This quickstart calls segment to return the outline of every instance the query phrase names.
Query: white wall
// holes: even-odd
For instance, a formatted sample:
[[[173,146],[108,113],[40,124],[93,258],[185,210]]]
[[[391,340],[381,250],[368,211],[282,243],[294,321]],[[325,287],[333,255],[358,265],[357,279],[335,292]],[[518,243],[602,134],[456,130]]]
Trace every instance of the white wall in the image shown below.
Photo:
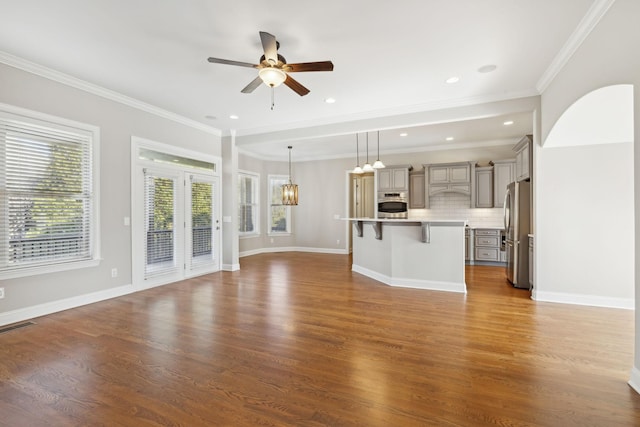
[[[536,150],[536,172],[538,178],[536,220],[536,289],[534,294],[537,299],[560,300],[606,305],[633,305],[634,291],[634,237],[632,232],[634,228],[632,143],[560,148],[541,148]],[[605,86],[623,83],[634,83],[638,94],[640,60],[635,53],[640,39],[640,30],[632,17],[639,16],[640,3],[632,0],[617,0],[611,8],[542,95],[541,101],[542,142],[567,108],[588,93]],[[597,248],[598,255],[587,253],[586,247]],[[607,232],[588,233],[597,228]],[[638,121],[636,110],[636,129]]]
[[[0,324],[19,319],[20,313],[27,313],[31,307],[46,305],[55,306],[54,302],[67,299],[73,299],[88,294],[112,295],[111,290],[120,289],[131,284],[131,228],[124,225],[124,217],[131,217],[130,141],[132,135],[213,155],[220,156],[220,137],[125,105],[0,63],[0,102],[76,121],[98,126],[100,130],[100,175],[101,261],[98,267],[75,270],[2,281],[6,297],[0,301]],[[111,268],[118,268],[118,277],[111,278]]]
[[[554,292],[560,285],[555,277],[566,276],[567,269],[578,274],[573,256],[587,246],[601,248],[594,278],[581,276],[581,283],[576,283],[569,289],[565,286],[559,289],[580,296],[586,290],[591,293],[597,292],[604,298],[621,296],[627,298],[635,293],[636,320],[635,337],[635,359],[631,382],[640,391],[640,283],[640,250],[634,250],[640,241],[640,174],[633,174],[634,170],[640,170],[640,150],[634,150],[632,158],[630,147],[611,145],[596,148],[597,152],[588,147],[577,147],[569,153],[550,149],[537,149],[536,174],[549,174],[549,178],[537,189],[536,244],[536,287],[543,292]],[[617,0],[542,95],[542,142],[563,112],[576,100],[595,89],[621,83],[634,85],[634,122],[636,135],[640,130],[640,56],[637,52],[640,41],[640,26],[636,25],[640,12],[640,3],[636,0]],[[556,218],[552,206],[558,200],[551,187],[553,176],[568,185],[571,177],[584,178],[601,190],[601,182],[612,184],[605,190],[625,200],[615,202],[608,194],[604,203],[615,203],[624,210],[614,215],[605,207],[595,207],[596,202],[580,201],[580,208],[594,206],[602,217],[589,220],[583,218],[591,212],[577,209],[561,215],[577,220],[570,229],[575,239],[557,241],[554,235]],[[588,177],[583,164],[585,160],[602,167],[592,168],[601,181]],[[551,259],[549,252],[555,252],[569,261],[567,266]],[[585,226],[596,225],[603,233],[585,233]],[[621,158],[624,152],[634,160],[634,168],[629,169],[629,161]],[[583,262],[579,269],[595,269],[593,265]],[[627,199],[632,184],[635,203]],[[616,233],[615,237],[608,235],[612,225]],[[611,154],[616,164],[610,164],[607,160]],[[578,190],[583,193],[588,191],[585,184]],[[624,265],[620,266],[619,256],[624,257]],[[627,169],[622,172],[615,170],[617,166]],[[618,273],[613,266],[623,269]]]
[[[538,204],[538,221],[536,235],[538,273],[536,277],[535,298],[539,300],[560,301],[619,307],[634,307],[633,263],[634,259],[633,216],[633,145],[628,142],[608,145],[595,145],[582,147],[550,148],[539,150],[537,160],[542,169],[537,178]]]

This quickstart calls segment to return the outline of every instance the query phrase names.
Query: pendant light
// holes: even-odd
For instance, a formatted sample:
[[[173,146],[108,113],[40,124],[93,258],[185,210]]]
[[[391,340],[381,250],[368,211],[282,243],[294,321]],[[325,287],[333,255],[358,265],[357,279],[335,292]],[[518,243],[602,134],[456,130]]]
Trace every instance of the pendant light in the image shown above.
[[[377,131],[377,159],[374,163],[372,167],[374,168],[372,169],[380,169],[385,168],[385,166],[381,160],[379,158],[379,145],[380,135],[379,137],[380,131]]]
[[[369,132],[367,132],[366,143],[366,159],[367,159],[365,164],[363,167],[363,172],[373,172],[374,170],[372,166],[369,162],[368,157],[368,138]]]
[[[292,146],[288,146],[289,152],[289,183],[282,186],[282,201],[283,205],[289,205],[293,206],[298,205],[298,185],[292,183],[291,176],[291,152]]]
[[[356,135],[356,146],[357,160],[357,164],[355,168],[353,169],[352,173],[357,174],[361,174],[363,173],[363,169],[359,166],[359,147],[358,149],[359,143],[359,138],[357,132]]]

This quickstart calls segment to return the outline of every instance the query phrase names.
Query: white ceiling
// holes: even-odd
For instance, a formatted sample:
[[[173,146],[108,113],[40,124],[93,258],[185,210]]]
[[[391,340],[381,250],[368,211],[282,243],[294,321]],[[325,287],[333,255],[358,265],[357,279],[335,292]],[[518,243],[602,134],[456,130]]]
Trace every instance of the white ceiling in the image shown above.
[[[381,150],[405,151],[470,144],[493,144],[517,141],[524,133],[531,133],[531,112],[516,111],[496,117],[487,117],[471,121],[404,127],[389,120],[377,127],[375,118],[392,117],[478,103],[539,95],[540,81],[586,15],[602,0],[401,0],[375,3],[365,0],[325,0],[317,3],[289,0],[258,1],[180,0],[0,0],[0,51],[49,68],[133,98],[219,130],[225,135],[235,130],[241,150],[266,158],[286,158],[288,141],[278,133],[292,129],[323,126],[295,148],[297,159],[346,156],[355,151],[355,132],[370,131],[370,143],[377,140],[375,131],[381,128]],[[255,69],[207,63],[209,56],[257,64],[262,53],[258,30],[273,33],[281,44],[279,52],[289,63],[332,60],[334,72],[296,73],[293,77],[312,91],[302,98],[284,86],[275,89],[275,110],[270,110],[270,89],[263,85],[248,95],[239,91],[258,75]],[[479,73],[477,68],[490,64],[498,66],[492,73]],[[444,81],[453,75],[461,80],[453,85]],[[337,99],[333,105],[323,102],[328,96]],[[513,126],[503,126],[504,120],[514,120]],[[332,130],[332,124],[342,124],[339,130]],[[454,136],[452,143],[445,142],[446,136]],[[228,117],[233,113],[241,118],[233,120]],[[402,130],[410,135],[400,137]]]

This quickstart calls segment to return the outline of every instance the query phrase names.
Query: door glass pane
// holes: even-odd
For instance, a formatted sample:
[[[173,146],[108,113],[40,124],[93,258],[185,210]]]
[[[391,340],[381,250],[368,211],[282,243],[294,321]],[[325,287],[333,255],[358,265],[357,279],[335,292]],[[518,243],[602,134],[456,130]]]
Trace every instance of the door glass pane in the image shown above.
[[[149,175],[145,175],[145,223],[146,231],[145,270],[145,277],[168,272],[174,270],[176,266],[174,253],[175,241],[174,229],[175,199],[175,179]]]
[[[191,251],[193,265],[194,264],[212,261],[213,255],[212,247],[213,239],[213,205],[212,184],[209,182],[191,182],[191,203],[192,245]]]

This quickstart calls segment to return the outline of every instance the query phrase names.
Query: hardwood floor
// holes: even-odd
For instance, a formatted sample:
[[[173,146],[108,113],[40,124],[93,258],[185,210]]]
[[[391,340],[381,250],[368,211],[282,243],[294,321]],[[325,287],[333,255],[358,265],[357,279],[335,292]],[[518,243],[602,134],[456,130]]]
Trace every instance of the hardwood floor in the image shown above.
[[[640,397],[626,384],[633,361],[633,311],[541,303],[530,300],[527,292],[507,285],[502,267],[469,267],[467,271],[468,295],[389,287],[350,271],[350,257],[324,254],[278,253],[241,258],[241,272],[222,272],[35,319],[35,325],[0,334],[0,426],[124,425],[129,426],[384,426],[640,426]]]

